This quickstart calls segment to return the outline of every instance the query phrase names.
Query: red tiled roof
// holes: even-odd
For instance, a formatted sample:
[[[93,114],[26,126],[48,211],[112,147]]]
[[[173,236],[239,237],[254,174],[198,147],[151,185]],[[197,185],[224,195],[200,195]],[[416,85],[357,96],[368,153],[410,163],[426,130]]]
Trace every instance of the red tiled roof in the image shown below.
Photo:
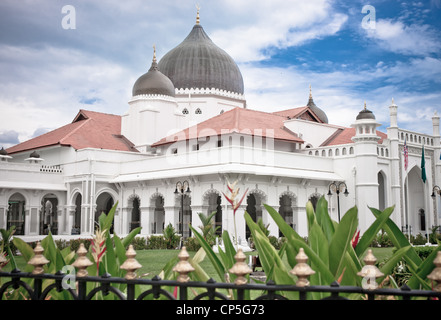
[[[317,122],[321,123],[324,121],[321,121],[313,111],[313,110],[307,106],[295,108],[279,111],[273,112],[273,114],[279,115],[284,117],[288,119],[293,119],[302,118],[302,116],[307,115],[309,119],[310,118],[311,118]]]
[[[194,126],[162,139],[151,146],[154,147],[179,141],[236,132],[239,133],[267,137],[271,137],[277,140],[282,140],[300,143],[305,142],[294,133],[284,126],[285,117],[276,114],[253,110],[237,107],[207,120]],[[274,130],[269,133],[268,130]]]
[[[11,154],[56,145],[73,147],[75,149],[93,148],[126,151],[137,151],[131,142],[121,135],[121,117],[117,115],[108,114],[97,112],[84,110],[80,110],[73,122],[54,130],[19,144],[7,149],[8,154]]]
[[[344,129],[339,129],[324,142],[321,146],[327,146],[340,145],[353,143],[354,142],[350,139],[355,136],[355,128],[342,128]],[[376,132],[379,137],[381,138],[378,142],[380,145],[383,141],[383,140],[387,138],[387,134],[377,130]]]

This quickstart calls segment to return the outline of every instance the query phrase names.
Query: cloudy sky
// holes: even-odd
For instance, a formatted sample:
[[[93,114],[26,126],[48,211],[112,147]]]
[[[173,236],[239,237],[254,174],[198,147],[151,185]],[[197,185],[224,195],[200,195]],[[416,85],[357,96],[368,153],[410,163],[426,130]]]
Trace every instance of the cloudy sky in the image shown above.
[[[248,0],[129,0],[125,1],[115,0],[0,0],[0,146],[5,148],[71,122],[80,108],[122,115],[127,109],[132,87],[137,78],[149,69],[152,57],[152,45],[156,45],[158,59],[181,42],[191,30],[195,22],[197,3],[200,7],[201,24],[214,42],[230,54],[238,64],[244,77],[245,95],[249,107],[268,112],[303,106],[307,103],[310,84],[315,103],[327,113],[330,123],[347,126],[351,124],[366,100],[368,109],[374,112],[384,132],[389,120],[389,106],[393,97],[399,108],[399,126],[406,129],[432,134],[431,118],[436,110],[441,113],[441,0],[423,1],[404,1]]]

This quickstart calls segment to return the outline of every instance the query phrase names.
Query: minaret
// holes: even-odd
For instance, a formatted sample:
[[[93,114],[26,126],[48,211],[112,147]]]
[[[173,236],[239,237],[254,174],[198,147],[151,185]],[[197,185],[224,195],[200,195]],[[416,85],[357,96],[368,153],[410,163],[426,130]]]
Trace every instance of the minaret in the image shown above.
[[[357,203],[360,228],[362,234],[372,224],[375,219],[374,215],[370,211],[368,207],[378,208],[379,204],[378,183],[378,160],[377,149],[380,138],[376,132],[376,128],[381,125],[376,121],[374,114],[366,108],[366,102],[363,108],[356,117],[356,121],[352,126],[356,129],[356,134],[352,139],[355,144],[356,167],[355,188]]]
[[[435,158],[434,160],[436,165],[435,170],[435,180],[434,184],[435,184],[441,187],[441,173],[440,175],[441,169],[441,146],[440,125],[440,118],[437,113],[436,110],[433,117],[432,116],[433,131],[434,153]]]
[[[390,125],[387,129],[387,134],[389,142],[390,158],[391,169],[390,172],[391,176],[389,180],[390,182],[390,188],[391,192],[389,201],[388,202],[389,206],[395,203],[395,209],[392,215],[393,220],[399,225],[402,218],[404,218],[404,208],[402,208],[400,204],[404,202],[401,201],[402,191],[400,181],[400,164],[400,146],[398,130],[398,126],[397,117],[398,107],[395,103],[393,97],[390,107],[389,105],[390,117]]]

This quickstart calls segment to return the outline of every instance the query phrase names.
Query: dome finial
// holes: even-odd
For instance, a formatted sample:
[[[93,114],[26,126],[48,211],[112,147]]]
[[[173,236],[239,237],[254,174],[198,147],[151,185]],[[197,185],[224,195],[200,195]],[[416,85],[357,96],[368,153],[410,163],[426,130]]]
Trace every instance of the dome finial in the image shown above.
[[[200,21],[199,13],[200,9],[200,8],[199,4],[196,4],[197,14],[196,20],[196,24],[199,25]]]
[[[156,57],[156,47],[154,43],[153,48],[153,62],[157,62]]]
[[[312,99],[312,88],[310,83],[309,88],[310,89],[309,92],[310,90],[309,94],[309,98]]]
[[[367,110],[366,101],[364,101],[364,110],[366,111]]]

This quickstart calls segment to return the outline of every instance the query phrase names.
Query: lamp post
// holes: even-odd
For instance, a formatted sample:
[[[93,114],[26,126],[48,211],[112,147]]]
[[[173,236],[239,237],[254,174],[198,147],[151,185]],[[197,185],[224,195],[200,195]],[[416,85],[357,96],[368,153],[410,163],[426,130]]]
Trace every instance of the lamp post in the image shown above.
[[[434,200],[436,197],[436,193],[434,192],[437,192],[441,197],[441,188],[439,186],[435,185],[432,190],[432,192],[431,196]]]
[[[177,195],[180,194],[181,196],[181,208],[179,216],[179,232],[182,238],[183,236],[183,224],[184,204],[184,198],[185,194],[190,194],[191,192],[188,181],[186,179],[184,182],[178,181],[176,184],[176,188],[174,193]]]
[[[336,191],[337,197],[338,215],[338,219],[340,223],[340,204],[339,195],[342,191],[343,192],[342,187],[344,187],[344,192],[343,194],[347,197],[349,194],[349,193],[347,189],[347,185],[343,182],[338,182],[340,183],[334,182],[333,182],[329,185],[328,194],[327,194],[329,197],[333,195],[332,190],[333,188],[335,193]]]

